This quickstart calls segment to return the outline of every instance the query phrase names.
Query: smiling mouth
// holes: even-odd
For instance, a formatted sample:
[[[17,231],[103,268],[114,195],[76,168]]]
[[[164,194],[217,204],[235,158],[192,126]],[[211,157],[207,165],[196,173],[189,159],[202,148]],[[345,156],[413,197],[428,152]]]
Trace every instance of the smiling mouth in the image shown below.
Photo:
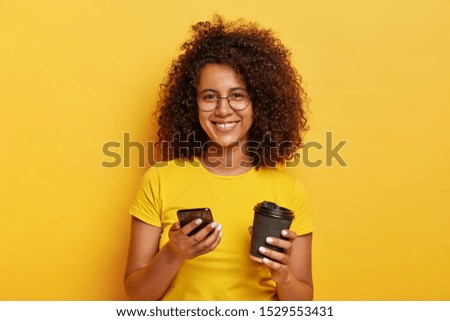
[[[236,121],[234,122],[227,122],[225,123],[213,122],[214,125],[220,129],[229,129],[234,127],[238,122]]]

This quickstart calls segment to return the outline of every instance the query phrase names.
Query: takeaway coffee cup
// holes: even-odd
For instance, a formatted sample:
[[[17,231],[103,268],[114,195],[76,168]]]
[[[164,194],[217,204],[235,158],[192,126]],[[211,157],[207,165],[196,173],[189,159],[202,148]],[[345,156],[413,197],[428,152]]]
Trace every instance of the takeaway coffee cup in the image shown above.
[[[286,208],[279,206],[272,202],[264,201],[257,204],[254,208],[253,230],[251,239],[250,258],[261,263],[266,256],[259,252],[259,247],[263,246],[274,251],[283,252],[283,249],[276,247],[265,242],[267,237],[283,238],[280,233],[284,229],[289,229],[293,219],[294,215],[292,211]]]

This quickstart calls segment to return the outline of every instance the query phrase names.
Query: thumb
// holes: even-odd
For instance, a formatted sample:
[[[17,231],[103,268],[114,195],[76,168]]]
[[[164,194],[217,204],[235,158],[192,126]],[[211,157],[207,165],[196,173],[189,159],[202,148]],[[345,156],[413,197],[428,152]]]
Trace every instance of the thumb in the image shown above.
[[[170,231],[176,231],[180,229],[180,223],[178,222],[176,222],[171,226]]]

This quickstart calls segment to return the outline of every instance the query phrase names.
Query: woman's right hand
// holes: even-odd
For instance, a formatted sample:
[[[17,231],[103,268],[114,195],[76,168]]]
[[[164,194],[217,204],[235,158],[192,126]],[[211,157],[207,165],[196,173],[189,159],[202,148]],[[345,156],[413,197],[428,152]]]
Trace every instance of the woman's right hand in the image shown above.
[[[201,223],[201,219],[198,219],[186,224],[182,229],[179,222],[174,223],[169,231],[169,241],[167,244],[169,250],[176,258],[183,261],[185,260],[192,259],[198,256],[211,252],[217,247],[221,240],[222,234],[221,232],[222,226],[214,222],[208,225],[192,236],[187,235]]]

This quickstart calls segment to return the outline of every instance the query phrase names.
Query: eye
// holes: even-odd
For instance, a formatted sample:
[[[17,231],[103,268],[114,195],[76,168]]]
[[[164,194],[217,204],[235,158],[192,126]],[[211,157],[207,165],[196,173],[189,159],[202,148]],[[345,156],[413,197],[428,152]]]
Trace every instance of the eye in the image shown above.
[[[202,100],[207,102],[216,101],[217,99],[217,95],[212,93],[206,93],[201,96],[201,98]]]
[[[229,97],[230,97],[231,100],[235,101],[244,100],[248,96],[246,92],[242,91],[235,91],[231,93]]]

